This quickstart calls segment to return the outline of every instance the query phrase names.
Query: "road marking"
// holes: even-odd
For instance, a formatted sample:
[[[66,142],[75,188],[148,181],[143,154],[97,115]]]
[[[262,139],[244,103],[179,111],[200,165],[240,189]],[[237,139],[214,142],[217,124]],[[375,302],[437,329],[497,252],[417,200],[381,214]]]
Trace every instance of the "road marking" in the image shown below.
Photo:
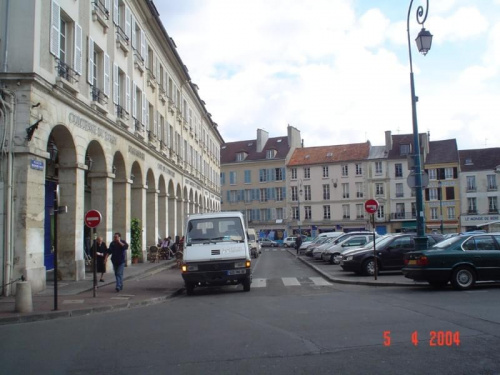
[[[322,277],[310,277],[314,284],[320,286],[324,286],[333,285]]]
[[[252,287],[260,288],[261,287],[266,287],[267,285],[267,279],[263,278],[257,278],[259,279],[253,278],[252,281]]]
[[[285,286],[299,286],[301,285],[297,278],[282,278],[282,280]]]

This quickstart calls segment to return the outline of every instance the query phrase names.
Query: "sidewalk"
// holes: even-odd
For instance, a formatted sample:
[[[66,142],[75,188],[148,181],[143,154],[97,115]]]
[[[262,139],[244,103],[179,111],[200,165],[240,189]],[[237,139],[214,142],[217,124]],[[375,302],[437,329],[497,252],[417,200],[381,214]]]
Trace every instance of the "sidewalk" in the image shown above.
[[[372,276],[362,276],[358,275],[353,272],[344,271],[339,265],[332,265],[323,261],[315,260],[311,257],[301,255],[296,259],[298,259],[319,273],[328,280],[335,283],[339,283],[359,285],[384,286],[424,286],[429,285],[425,282],[418,282],[404,277],[400,271],[382,271],[377,276],[377,280]],[[296,255],[296,250],[288,250],[291,254]]]
[[[104,274],[104,282],[99,282],[95,298],[93,294],[93,273],[86,273],[86,280],[76,281],[58,281],[58,297],[57,302],[58,310],[54,312],[54,286],[53,281],[47,281],[47,288],[43,291],[32,296],[33,312],[29,313],[15,313],[15,296],[0,297],[0,325],[28,322],[66,317],[80,316],[100,312],[130,308],[162,302],[181,292],[185,286],[180,271],[176,266],[175,259],[158,263],[142,263],[131,265],[125,268],[124,275],[124,289],[118,293],[115,289],[115,278],[113,272]]]

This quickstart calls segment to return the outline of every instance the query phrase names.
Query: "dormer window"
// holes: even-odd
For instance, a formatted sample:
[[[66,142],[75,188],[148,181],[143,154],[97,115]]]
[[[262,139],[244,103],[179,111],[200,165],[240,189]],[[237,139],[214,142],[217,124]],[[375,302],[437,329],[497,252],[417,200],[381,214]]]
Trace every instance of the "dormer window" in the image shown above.
[[[237,153],[236,157],[236,161],[244,161],[246,159],[247,155],[247,153],[245,152],[240,152],[238,153]]]
[[[473,165],[472,159],[471,158],[467,158],[465,161],[465,165]]]
[[[277,151],[274,149],[270,149],[272,150],[267,150],[266,153],[266,159],[274,159],[276,155]]]
[[[408,144],[401,144],[400,147],[400,155],[406,155],[410,154],[410,145]]]

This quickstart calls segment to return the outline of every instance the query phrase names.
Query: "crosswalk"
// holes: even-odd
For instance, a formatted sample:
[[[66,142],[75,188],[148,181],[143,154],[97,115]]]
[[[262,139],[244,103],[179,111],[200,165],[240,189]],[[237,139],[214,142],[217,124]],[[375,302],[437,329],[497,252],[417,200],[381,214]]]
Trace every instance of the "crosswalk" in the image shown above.
[[[256,278],[252,278],[252,288],[263,288],[267,287],[270,280],[280,280],[285,287],[289,287],[308,286],[312,285],[315,286],[330,286],[333,284],[326,280],[321,277],[305,277],[301,278],[291,277],[283,277],[278,279]]]

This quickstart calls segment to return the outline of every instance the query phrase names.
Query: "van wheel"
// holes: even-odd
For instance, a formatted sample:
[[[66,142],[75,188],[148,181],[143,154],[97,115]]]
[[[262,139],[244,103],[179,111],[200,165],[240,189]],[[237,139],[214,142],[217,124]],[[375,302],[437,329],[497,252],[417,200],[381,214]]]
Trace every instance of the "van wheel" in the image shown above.
[[[244,278],[242,285],[243,283],[243,289],[245,292],[249,292],[251,288],[251,280],[250,278],[246,278],[245,280]]]
[[[186,293],[188,295],[193,295],[194,293],[195,284],[191,283],[185,283]]]

